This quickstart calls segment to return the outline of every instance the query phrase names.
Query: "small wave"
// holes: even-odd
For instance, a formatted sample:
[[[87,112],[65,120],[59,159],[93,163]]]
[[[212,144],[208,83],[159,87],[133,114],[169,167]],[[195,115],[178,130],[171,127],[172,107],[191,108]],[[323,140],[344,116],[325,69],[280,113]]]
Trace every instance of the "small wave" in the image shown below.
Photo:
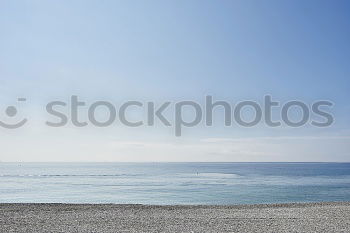
[[[208,177],[213,177],[228,178],[237,178],[241,176],[237,174],[223,173],[198,173],[199,176]]]
[[[126,177],[143,176],[140,174],[107,174],[91,175],[73,174],[26,174],[22,175],[0,175],[0,177],[9,177],[13,178],[22,177]]]
[[[237,174],[229,173],[211,173],[205,172],[207,173],[203,173],[197,172],[199,173],[192,173],[178,174],[179,176],[184,177],[191,177],[208,178],[215,178],[220,179],[225,178],[229,179],[236,178],[240,178],[241,176]]]

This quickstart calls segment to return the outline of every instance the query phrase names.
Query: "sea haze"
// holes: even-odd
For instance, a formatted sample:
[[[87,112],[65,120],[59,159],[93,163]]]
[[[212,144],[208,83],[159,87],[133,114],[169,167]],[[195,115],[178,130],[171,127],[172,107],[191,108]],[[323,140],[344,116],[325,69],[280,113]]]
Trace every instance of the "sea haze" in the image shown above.
[[[350,163],[0,163],[0,203],[107,203],[160,204],[164,205],[179,204],[243,204],[266,203],[313,202],[350,201]]]

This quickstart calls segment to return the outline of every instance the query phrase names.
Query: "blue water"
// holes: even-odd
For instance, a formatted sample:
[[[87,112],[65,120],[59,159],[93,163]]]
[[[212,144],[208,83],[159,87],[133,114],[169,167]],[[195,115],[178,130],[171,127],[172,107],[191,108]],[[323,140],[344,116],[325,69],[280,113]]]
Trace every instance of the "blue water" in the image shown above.
[[[334,201],[350,201],[350,163],[0,163],[0,203],[16,202],[75,203],[126,203],[159,204],[231,204],[274,203],[303,202]]]

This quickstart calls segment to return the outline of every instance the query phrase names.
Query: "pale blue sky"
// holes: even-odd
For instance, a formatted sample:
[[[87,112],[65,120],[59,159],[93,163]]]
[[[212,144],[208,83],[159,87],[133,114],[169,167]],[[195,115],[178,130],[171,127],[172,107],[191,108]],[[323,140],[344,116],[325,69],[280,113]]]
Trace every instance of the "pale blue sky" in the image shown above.
[[[9,161],[71,161],[95,160],[110,161],[177,161],[181,160],[232,161],[349,161],[350,111],[349,97],[350,75],[350,2],[345,0],[333,1],[310,0],[306,1],[271,0],[267,1],[83,1],[0,1],[0,95],[1,110],[13,104],[17,97],[27,97],[28,101],[21,111],[30,114],[33,125],[26,130],[12,131],[0,130],[0,136],[4,138],[0,160]],[[250,129],[235,127],[225,128],[219,123],[210,128],[199,127],[186,131],[182,138],[175,138],[171,130],[163,127],[130,129],[118,126],[107,129],[75,129],[69,127],[57,130],[43,128],[40,124],[45,117],[41,109],[50,100],[59,99],[68,100],[73,93],[88,101],[104,99],[119,103],[128,99],[161,101],[186,99],[203,101],[206,94],[235,103],[247,99],[262,101],[264,95],[270,94],[277,100],[283,101],[299,99],[309,103],[322,99],[332,100],[336,106],[332,109],[336,122],[332,127],[325,129],[306,127],[298,129],[271,129],[261,126]],[[140,156],[139,145],[149,148],[149,155]],[[212,144],[213,137],[217,141],[213,148],[207,149],[209,139]],[[168,145],[181,145],[178,151]],[[10,151],[20,143],[25,146]],[[108,145],[113,144],[112,149],[106,149]],[[296,147],[298,155],[292,153]],[[277,152],[271,157],[271,151]],[[249,144],[245,140],[253,140]]]

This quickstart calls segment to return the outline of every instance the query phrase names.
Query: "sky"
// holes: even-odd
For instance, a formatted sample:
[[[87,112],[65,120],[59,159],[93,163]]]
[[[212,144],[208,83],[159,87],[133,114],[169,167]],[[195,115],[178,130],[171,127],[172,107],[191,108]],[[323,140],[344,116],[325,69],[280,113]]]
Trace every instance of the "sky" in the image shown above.
[[[0,161],[34,162],[39,161],[114,161],[151,162],[158,161],[251,162],[255,161],[298,162],[350,161],[350,107],[349,101],[350,71],[350,2],[345,0],[331,1],[320,0],[214,1],[185,0],[173,1],[20,1],[2,0],[0,7],[0,121],[17,122],[23,118],[28,118],[27,124],[19,129],[12,130],[0,128]],[[191,100],[203,103],[206,95],[211,95],[216,100],[224,100],[234,104],[243,100],[262,102],[265,95],[271,95],[273,99],[283,102],[297,99],[309,104],[319,100],[329,100],[335,104],[331,111],[336,122],[326,129],[308,126],[293,128],[284,126],[272,128],[262,124],[249,128],[234,125],[226,128],[223,123],[223,113],[220,109],[215,112],[214,126],[208,127],[201,124],[196,127],[185,129],[181,137],[176,137],[171,128],[158,124],[152,127],[140,127],[132,128],[116,124],[107,128],[89,127],[78,128],[70,124],[60,128],[48,128],[45,123],[50,117],[45,111],[46,103],[56,100],[69,101],[72,94],[89,103],[100,100],[107,100],[118,105],[129,100],[162,102]],[[5,114],[7,106],[15,106],[18,110],[16,117],[9,118]],[[137,118],[145,112],[135,110],[133,117]],[[26,97],[26,102],[17,102],[20,97]]]

